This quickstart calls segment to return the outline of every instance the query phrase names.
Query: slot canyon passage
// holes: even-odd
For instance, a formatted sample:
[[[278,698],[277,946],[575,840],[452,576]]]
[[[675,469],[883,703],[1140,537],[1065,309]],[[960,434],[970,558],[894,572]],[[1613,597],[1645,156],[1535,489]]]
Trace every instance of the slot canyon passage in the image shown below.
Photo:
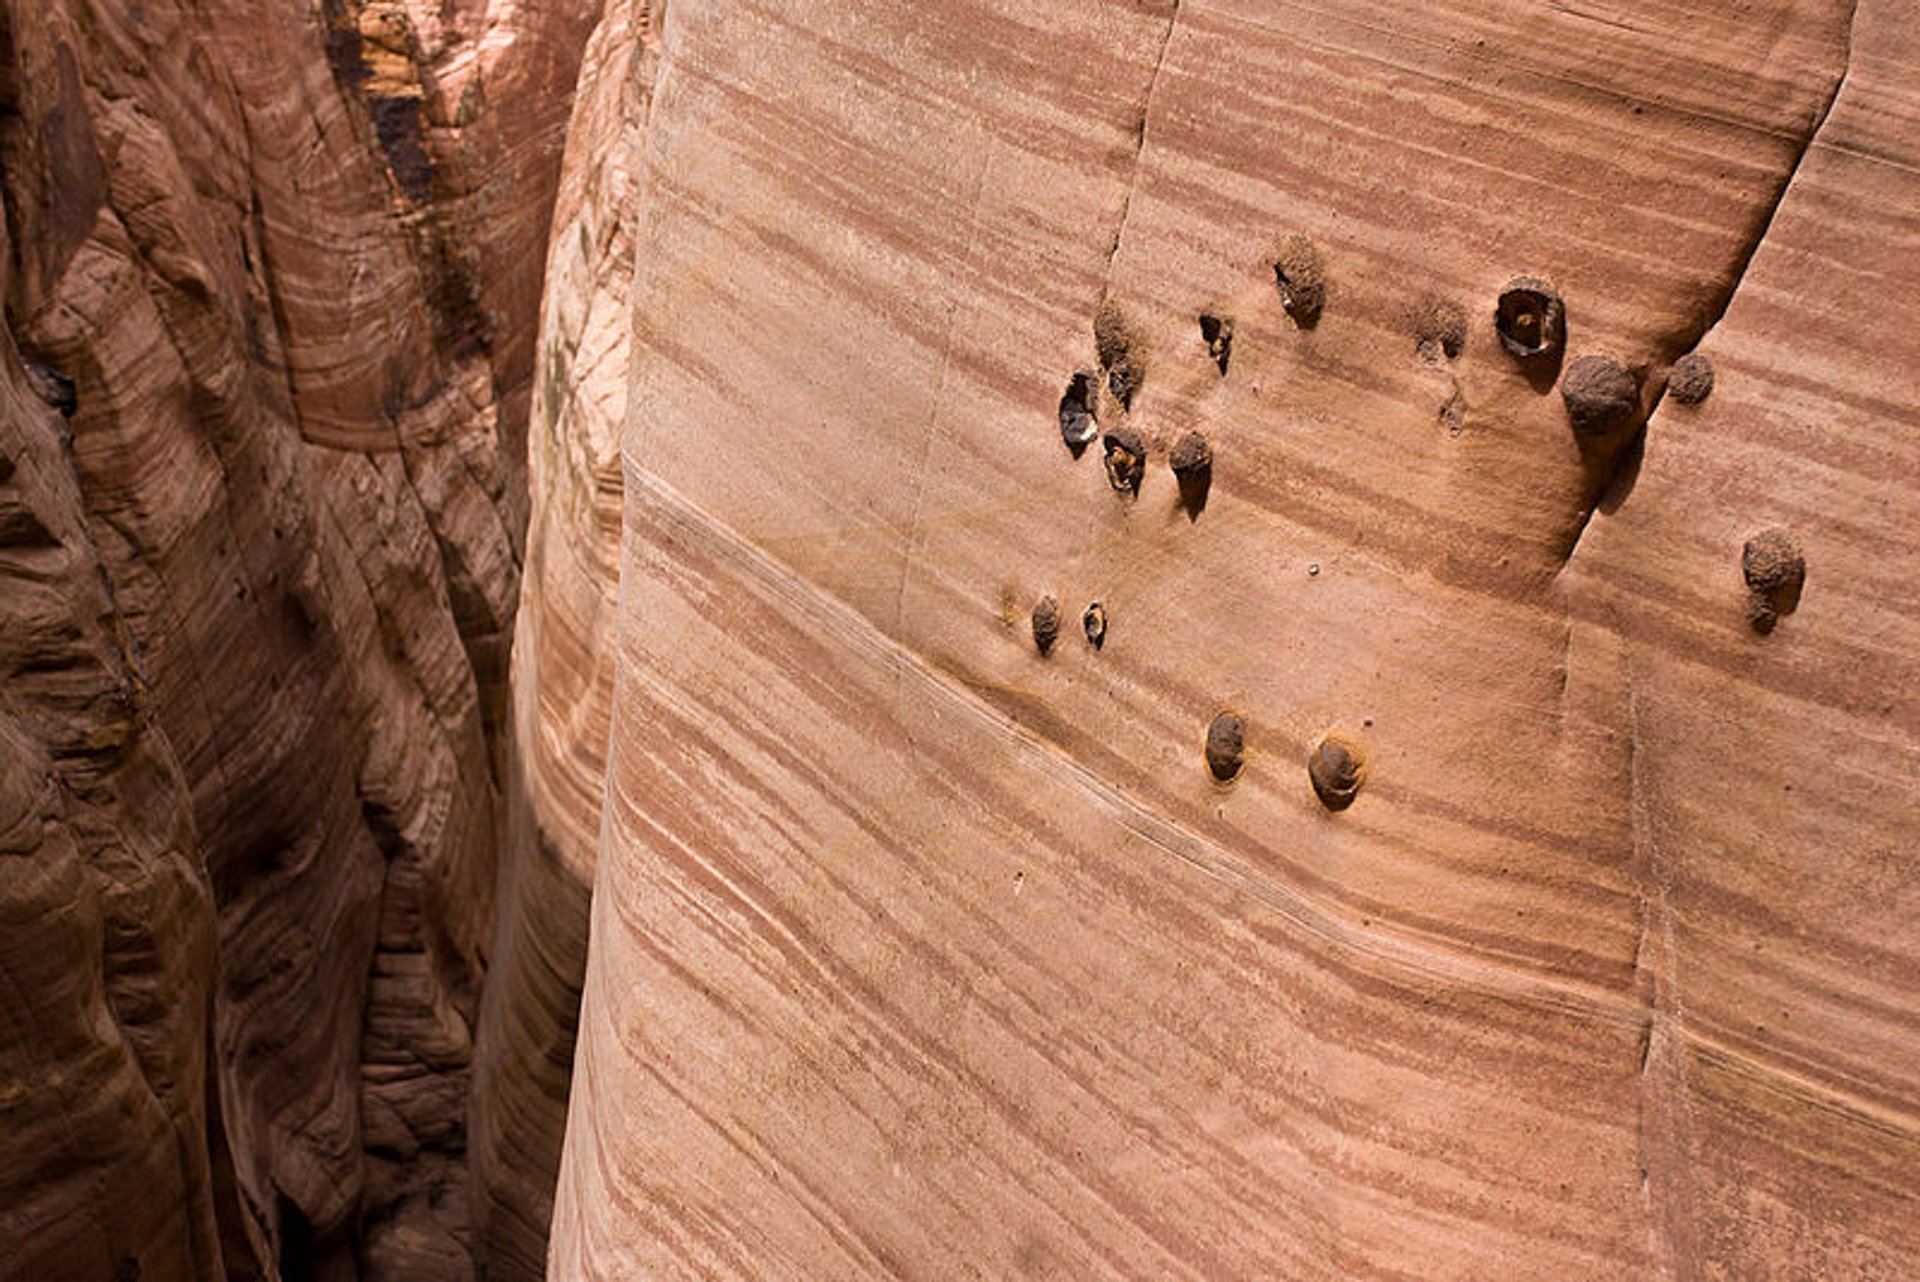
[[[1252,0],[0,0],[0,1278],[6,1282],[713,1277],[1864,1278],[1920,1277],[1920,9],[1913,0],[1298,3]]]

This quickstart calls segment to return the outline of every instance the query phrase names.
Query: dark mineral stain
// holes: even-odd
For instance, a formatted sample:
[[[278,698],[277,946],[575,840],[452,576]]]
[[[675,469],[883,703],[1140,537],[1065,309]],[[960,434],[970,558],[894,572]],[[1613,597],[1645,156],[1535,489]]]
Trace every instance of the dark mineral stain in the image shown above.
[[[364,59],[363,39],[353,18],[347,14],[343,0],[320,0],[326,28],[325,37],[326,55],[336,81],[344,88],[355,89],[369,77],[370,71]]]
[[[1495,324],[1503,345],[1509,353],[1524,360],[1552,359],[1562,350],[1565,339],[1564,311],[1561,298],[1551,285],[1537,278],[1521,277],[1510,281],[1501,292],[1496,309]]]
[[[1178,485],[1181,504],[1191,519],[1196,519],[1205,508],[1212,479],[1213,450],[1206,436],[1197,429],[1189,432],[1172,448],[1170,464]]]
[[[1573,431],[1584,437],[1603,436],[1631,422],[1637,417],[1640,405],[1639,385],[1632,373],[1613,356],[1585,355],[1570,363],[1561,382],[1561,393]]]
[[[1755,631],[1764,635],[1772,631],[1781,617],[1797,609],[1805,578],[1805,559],[1794,540],[1782,529],[1770,529],[1748,539],[1743,547],[1742,562],[1743,576],[1748,588],[1747,617]]]
[[[1365,763],[1361,749],[1339,734],[1333,733],[1324,736],[1311,752],[1308,764],[1309,777],[1318,798],[1327,809],[1335,811],[1344,810],[1353,803],[1364,781]]]
[[[396,183],[413,204],[423,203],[430,195],[433,167],[425,149],[420,99],[415,96],[371,97],[369,103],[376,134]]]
[[[1058,419],[1060,434],[1073,456],[1078,459],[1098,434],[1096,419],[1097,386],[1096,375],[1081,370],[1072,376],[1059,402]]]
[[[1209,727],[1205,749],[1206,762],[1214,780],[1223,783],[1232,782],[1241,771],[1244,759],[1244,725],[1241,716],[1224,710],[1216,716]]]
[[[118,1261],[114,1271],[114,1282],[140,1282],[143,1272],[141,1264],[137,1257],[130,1255],[123,1255]]]
[[[1216,364],[1222,376],[1226,375],[1229,367],[1234,327],[1233,318],[1217,316],[1211,313],[1202,313],[1197,320],[1210,357]]]
[[[1118,493],[1137,496],[1143,479],[1146,460],[1146,447],[1138,432],[1123,424],[1106,431],[1104,436],[1105,466],[1110,485]]]
[[[1465,309],[1455,301],[1435,299],[1421,306],[1416,323],[1417,351],[1421,358],[1432,363],[1458,358],[1464,348],[1467,336],[1467,319]]]
[[[1060,613],[1057,599],[1049,595],[1042,598],[1034,607],[1031,618],[1032,634],[1036,648],[1043,657],[1049,654],[1057,639],[1060,626]]]
[[[60,412],[63,417],[71,418],[78,408],[75,382],[52,367],[30,360],[22,360],[23,367],[29,387],[43,401]]]
[[[1705,400],[1712,391],[1715,383],[1715,368],[1710,358],[1696,351],[1683,356],[1673,364],[1668,376],[1667,393],[1676,402],[1685,405],[1695,405]]]
[[[1082,621],[1084,632],[1089,643],[1097,650],[1102,650],[1107,631],[1107,615],[1102,603],[1094,600],[1085,610]]]
[[[1283,307],[1299,328],[1310,329],[1317,323],[1323,308],[1325,296],[1325,281],[1322,261],[1316,246],[1304,235],[1294,234],[1284,242],[1273,266]]]

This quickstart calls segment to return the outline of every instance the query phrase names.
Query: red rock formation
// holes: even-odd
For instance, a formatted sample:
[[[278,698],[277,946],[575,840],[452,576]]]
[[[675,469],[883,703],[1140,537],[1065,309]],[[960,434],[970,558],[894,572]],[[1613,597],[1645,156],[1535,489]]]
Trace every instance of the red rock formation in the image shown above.
[[[552,1246],[553,1277],[1161,1274],[1359,1277],[1905,1276],[1920,1271],[1919,939],[1909,909],[1920,726],[1900,699],[1919,655],[1913,462],[1913,90],[1920,59],[1897,4],[1531,7],[1170,3],[733,5],[674,0],[640,173],[617,670],[590,960]],[[1107,362],[1149,459],[1137,500],[1062,447],[1054,410],[1111,303]],[[1808,567],[1800,607],[1763,637],[1748,626],[1742,540],[1788,526]],[[1523,365],[1494,332],[1495,299],[1515,276],[1546,277],[1564,301],[1565,352]],[[1614,356],[1640,385],[1647,437],[1597,411],[1572,432],[1557,365]],[[1106,607],[1104,649],[1067,630],[1043,658],[1028,622],[1042,596]],[[1182,511],[1166,452],[1197,427],[1215,459],[1204,512]],[[1667,365],[1699,345],[1720,363],[1719,387],[1696,407],[1658,404]],[[1209,724],[1225,708],[1243,718],[1244,766],[1223,788],[1203,760]],[[1234,321],[1226,376],[1197,318]],[[1459,311],[1463,345],[1430,323]]]
[[[1912,924],[1920,736],[1920,501],[1915,498],[1920,31],[1892,0],[1534,6],[956,0],[929,4],[599,0],[0,0],[0,1280],[731,1276],[1904,1277],[1920,1273],[1920,932]]]
[[[570,89],[595,0],[528,6],[329,0],[314,5],[35,0],[0,5],[0,155],[11,244],[7,326],[48,387],[73,389],[68,450],[33,441],[15,465],[37,523],[0,538],[42,600],[21,606],[22,671],[62,673],[52,694],[9,680],[8,840],[35,872],[4,887],[7,919],[49,923],[6,939],[15,1014],[5,1038],[38,1056],[7,1082],[43,1102],[6,1134],[4,1188],[33,1190],[1,1212],[0,1241],[31,1240],[0,1272],[42,1278],[245,1276],[283,1260],[288,1276],[430,1279],[472,1276],[463,1156],[472,1024],[492,920],[499,722],[525,512],[523,447],[540,271]],[[128,1123],[119,1136],[80,1116],[58,1150],[32,1144],[63,1090]]]
[[[475,1068],[473,1159],[482,1250],[491,1279],[542,1277],[565,1118],[580,990],[586,964],[589,896],[599,841],[604,757],[610,719],[621,497],[619,438],[625,414],[638,145],[654,68],[648,5],[615,0],[587,48],[554,217],[529,452],[532,523],[514,650],[512,768],[495,953],[484,998]]]

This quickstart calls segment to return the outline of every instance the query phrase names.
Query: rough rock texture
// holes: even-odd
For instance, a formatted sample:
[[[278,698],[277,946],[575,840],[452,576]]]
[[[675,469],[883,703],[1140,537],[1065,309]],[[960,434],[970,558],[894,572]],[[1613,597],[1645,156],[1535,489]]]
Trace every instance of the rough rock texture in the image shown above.
[[[7,445],[21,519],[0,522],[7,675],[4,714],[6,1023],[0,1167],[0,1274],[12,1279],[285,1277],[435,1279],[472,1276],[463,1153],[473,1024],[492,915],[500,724],[525,512],[523,449],[539,280],[571,84],[597,2],[10,0],[0,4],[0,153],[7,233]],[[71,419],[20,401],[27,372],[73,389]]]
[[[627,403],[628,309],[634,261],[637,148],[654,68],[648,5],[615,0],[588,45],[571,125],[562,186],[556,203],[531,426],[530,475],[533,513],[513,661],[512,771],[495,951],[483,1003],[473,1109],[477,1225],[490,1279],[540,1278],[543,1272],[587,950],[588,900],[598,851],[605,751],[610,723],[622,488],[619,441]]]
[[[0,1277],[109,1278],[131,1258],[156,1278],[220,1278],[205,1055],[215,948],[214,899],[197,851],[188,784],[165,738],[151,732],[152,694],[89,533],[58,416],[32,395],[10,336],[0,340],[0,1035]]]
[[[556,1278],[661,1276],[1908,1277],[1920,1270],[1920,932],[1915,923],[1920,548],[1915,494],[1920,30],[1893,0],[1547,6],[957,0],[943,4],[673,1],[630,214],[637,243],[612,728],[590,954],[551,1250]],[[1715,396],[1685,414],[1655,406],[1644,438],[1582,448],[1547,369],[1506,355],[1491,322],[1501,286],[1524,275],[1554,282],[1571,346],[1655,371],[1699,345],[1721,371]],[[1097,462],[1060,449],[1058,400],[1110,302],[1154,361],[1128,413],[1154,458],[1136,503],[1115,503]],[[1767,525],[1791,526],[1808,560],[1800,610],[1767,638],[1744,625],[1741,541]],[[1119,626],[1105,645],[1035,653],[1025,611],[1043,593],[1106,602]],[[1366,746],[1366,784],[1348,810],[1323,809],[1302,764],[1332,729]],[[1275,289],[1275,248],[1296,233],[1316,245],[1326,288],[1317,325],[1297,327]],[[1186,520],[1164,451],[1196,428],[1219,450],[1207,511]],[[1195,751],[1197,729],[1225,705],[1250,727],[1239,781],[1220,790]],[[1462,299],[1470,327],[1457,358],[1421,359],[1414,316],[1430,297]],[[1195,322],[1202,310],[1235,317],[1231,369],[1223,379]]]

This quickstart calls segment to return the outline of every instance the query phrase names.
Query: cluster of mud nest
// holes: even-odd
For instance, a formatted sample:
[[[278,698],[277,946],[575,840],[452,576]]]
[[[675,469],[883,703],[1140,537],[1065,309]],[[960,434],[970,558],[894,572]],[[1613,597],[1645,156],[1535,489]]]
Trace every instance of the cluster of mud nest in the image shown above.
[[[1498,295],[1491,321],[1500,345],[1543,393],[1557,386],[1571,431],[1583,446],[1616,447],[1644,422],[1647,413],[1641,375],[1610,353],[1586,353],[1565,363],[1568,328],[1564,299],[1546,279],[1524,276],[1511,279]],[[1057,428],[1075,460],[1098,439],[1110,488],[1126,499],[1138,499],[1151,461],[1148,442],[1131,418],[1150,366],[1145,344],[1124,310],[1109,299],[1097,309],[1092,326],[1097,367],[1072,374],[1059,402]],[[1805,569],[1800,553],[1783,531],[1768,531],[1747,541],[1742,562],[1748,589],[1747,617],[1756,631],[1766,633],[1796,605]],[[1321,253],[1309,238],[1297,234],[1284,239],[1271,265],[1282,309],[1297,329],[1317,326],[1327,303],[1327,277]],[[1367,777],[1367,757],[1359,741],[1332,730],[1315,741],[1308,755],[1306,775],[1317,798],[1331,812],[1353,805]],[[1433,364],[1455,361],[1467,349],[1469,313],[1452,299],[1430,298],[1413,309],[1413,331],[1419,358]],[[1184,510],[1195,521],[1204,509],[1213,479],[1215,447],[1205,432],[1193,429],[1176,441],[1167,456]],[[1247,760],[1247,721],[1239,711],[1221,710],[1208,725],[1202,754],[1211,779],[1224,788],[1240,778]],[[1715,369],[1704,353],[1690,353],[1672,363],[1662,393],[1689,407],[1703,402],[1714,389]],[[1206,356],[1225,378],[1234,356],[1235,320],[1209,309],[1197,317]],[[1053,651],[1062,627],[1060,603],[1048,594],[1032,610],[1034,645],[1043,658]],[[1082,630],[1094,650],[1103,647],[1107,628],[1106,609],[1096,600],[1082,614]],[[1457,390],[1442,418],[1456,436],[1465,411]]]
[[[1072,373],[1059,401],[1057,422],[1062,441],[1076,461],[1098,440],[1109,488],[1124,498],[1137,500],[1146,477],[1151,448],[1130,418],[1150,367],[1145,343],[1124,310],[1110,299],[1097,308],[1092,327],[1097,367]],[[1305,331],[1318,323],[1326,302],[1326,277],[1320,253],[1308,237],[1296,235],[1286,238],[1272,264],[1281,307],[1295,326]],[[1328,810],[1340,810],[1353,803],[1365,771],[1359,745],[1332,733],[1314,745],[1308,761],[1309,783]],[[1215,452],[1207,433],[1196,429],[1183,434],[1166,455],[1182,508],[1193,521],[1204,511],[1213,480]],[[1208,726],[1202,755],[1210,776],[1220,786],[1232,785],[1240,777],[1246,762],[1246,722],[1239,712],[1221,711]],[[1448,360],[1458,355],[1466,340],[1466,314],[1455,304],[1435,303],[1422,322],[1422,344]],[[1206,356],[1225,378],[1234,358],[1235,320],[1210,309],[1197,317]],[[1053,653],[1065,622],[1059,600],[1049,593],[1033,607],[1030,621],[1035,648],[1043,658]],[[1094,600],[1082,614],[1082,630],[1090,647],[1102,649],[1109,625],[1104,605]]]

